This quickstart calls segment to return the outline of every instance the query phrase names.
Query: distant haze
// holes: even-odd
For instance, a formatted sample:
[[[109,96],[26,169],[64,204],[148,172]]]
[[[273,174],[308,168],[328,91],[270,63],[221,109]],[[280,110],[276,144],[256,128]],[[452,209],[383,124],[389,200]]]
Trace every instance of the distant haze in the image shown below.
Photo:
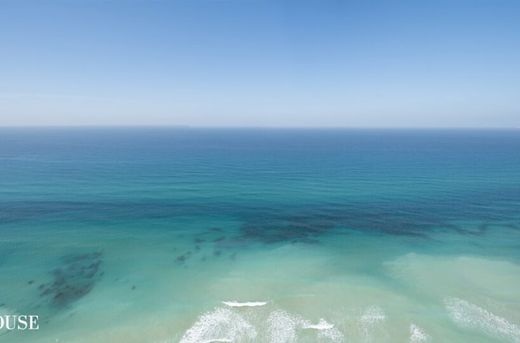
[[[288,127],[520,127],[520,0],[358,1],[277,1],[261,0],[193,1],[7,1],[0,2],[0,126],[23,125],[158,125]]]

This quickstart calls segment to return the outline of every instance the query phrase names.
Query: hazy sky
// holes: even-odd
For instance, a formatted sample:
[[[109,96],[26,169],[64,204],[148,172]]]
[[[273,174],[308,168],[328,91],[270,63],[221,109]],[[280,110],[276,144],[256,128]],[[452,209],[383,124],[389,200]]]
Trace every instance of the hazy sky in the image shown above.
[[[454,127],[520,127],[520,0],[350,1],[186,0],[180,1],[0,0],[0,125],[143,125],[243,126]]]

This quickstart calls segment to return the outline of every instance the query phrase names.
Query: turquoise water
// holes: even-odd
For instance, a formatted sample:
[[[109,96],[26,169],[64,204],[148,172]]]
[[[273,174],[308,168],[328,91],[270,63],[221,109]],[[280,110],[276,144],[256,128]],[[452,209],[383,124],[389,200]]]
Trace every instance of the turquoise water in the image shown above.
[[[36,332],[0,332],[0,342],[151,342],[485,342],[520,342],[520,132],[516,130],[301,130],[113,128],[77,129],[72,128],[22,129],[0,129],[0,314],[39,314],[41,328]]]

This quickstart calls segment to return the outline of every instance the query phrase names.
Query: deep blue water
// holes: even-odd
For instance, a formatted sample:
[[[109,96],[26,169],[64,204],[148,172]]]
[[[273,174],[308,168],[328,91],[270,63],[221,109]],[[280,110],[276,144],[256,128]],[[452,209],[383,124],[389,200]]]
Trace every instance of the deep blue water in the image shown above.
[[[284,221],[303,221],[317,227],[340,226],[362,230],[373,230],[399,234],[427,235],[432,226],[446,225],[455,220],[507,221],[516,219],[520,201],[520,135],[518,131],[343,130],[135,129],[2,129],[0,133],[0,203],[1,223],[18,227],[29,221],[55,220],[65,216],[74,220],[126,219],[154,217],[166,218],[186,214],[224,214],[236,217],[255,227],[260,239],[269,239],[270,231],[278,232]],[[296,222],[296,230],[282,229],[280,240],[287,231],[300,231]]]

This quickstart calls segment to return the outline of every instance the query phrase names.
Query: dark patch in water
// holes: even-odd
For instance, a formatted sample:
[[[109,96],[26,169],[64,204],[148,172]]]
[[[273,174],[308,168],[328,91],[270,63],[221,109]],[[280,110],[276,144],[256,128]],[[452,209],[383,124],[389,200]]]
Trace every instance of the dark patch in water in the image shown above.
[[[62,265],[52,271],[53,281],[47,284],[41,284],[38,288],[42,297],[47,298],[52,306],[60,308],[65,307],[78,300],[90,292],[93,288],[98,278],[98,272],[102,261],[100,252],[95,253],[75,254],[67,255],[61,258]]]
[[[30,280],[26,283],[29,285],[32,285],[34,282],[34,280]]]
[[[134,284],[131,288],[132,291],[136,289],[136,287]]]
[[[336,235],[343,235],[353,231],[367,233],[428,239],[433,229],[442,228],[459,231],[461,228],[437,216],[430,215],[428,211],[418,206],[401,204],[401,208],[391,203],[378,203],[371,206],[358,204],[347,205],[343,204],[333,204],[294,208],[285,208],[253,212],[242,215],[243,224],[236,238],[244,243],[259,242],[265,244],[292,243],[319,244],[321,237],[331,234]]]
[[[181,262],[182,263],[186,261],[186,256],[182,255],[178,256],[177,256],[176,260],[177,262]]]
[[[176,261],[179,263],[183,263],[187,261],[190,257],[192,253],[193,252],[189,251],[184,254],[180,255],[176,257]]]
[[[258,225],[244,225],[241,230],[241,238],[247,241],[258,241],[262,243],[269,244],[284,242],[291,242],[296,243],[309,241],[323,233],[322,228],[315,228],[293,224],[289,225],[281,225],[279,226],[274,223],[260,226]]]
[[[214,251],[214,256],[219,256],[223,253],[219,250],[215,250],[217,251]]]
[[[205,242],[205,240],[201,238],[196,238],[195,237],[194,242],[199,244]]]
[[[220,236],[220,237],[214,239],[213,242],[220,242],[224,240],[225,238],[224,236]]]

